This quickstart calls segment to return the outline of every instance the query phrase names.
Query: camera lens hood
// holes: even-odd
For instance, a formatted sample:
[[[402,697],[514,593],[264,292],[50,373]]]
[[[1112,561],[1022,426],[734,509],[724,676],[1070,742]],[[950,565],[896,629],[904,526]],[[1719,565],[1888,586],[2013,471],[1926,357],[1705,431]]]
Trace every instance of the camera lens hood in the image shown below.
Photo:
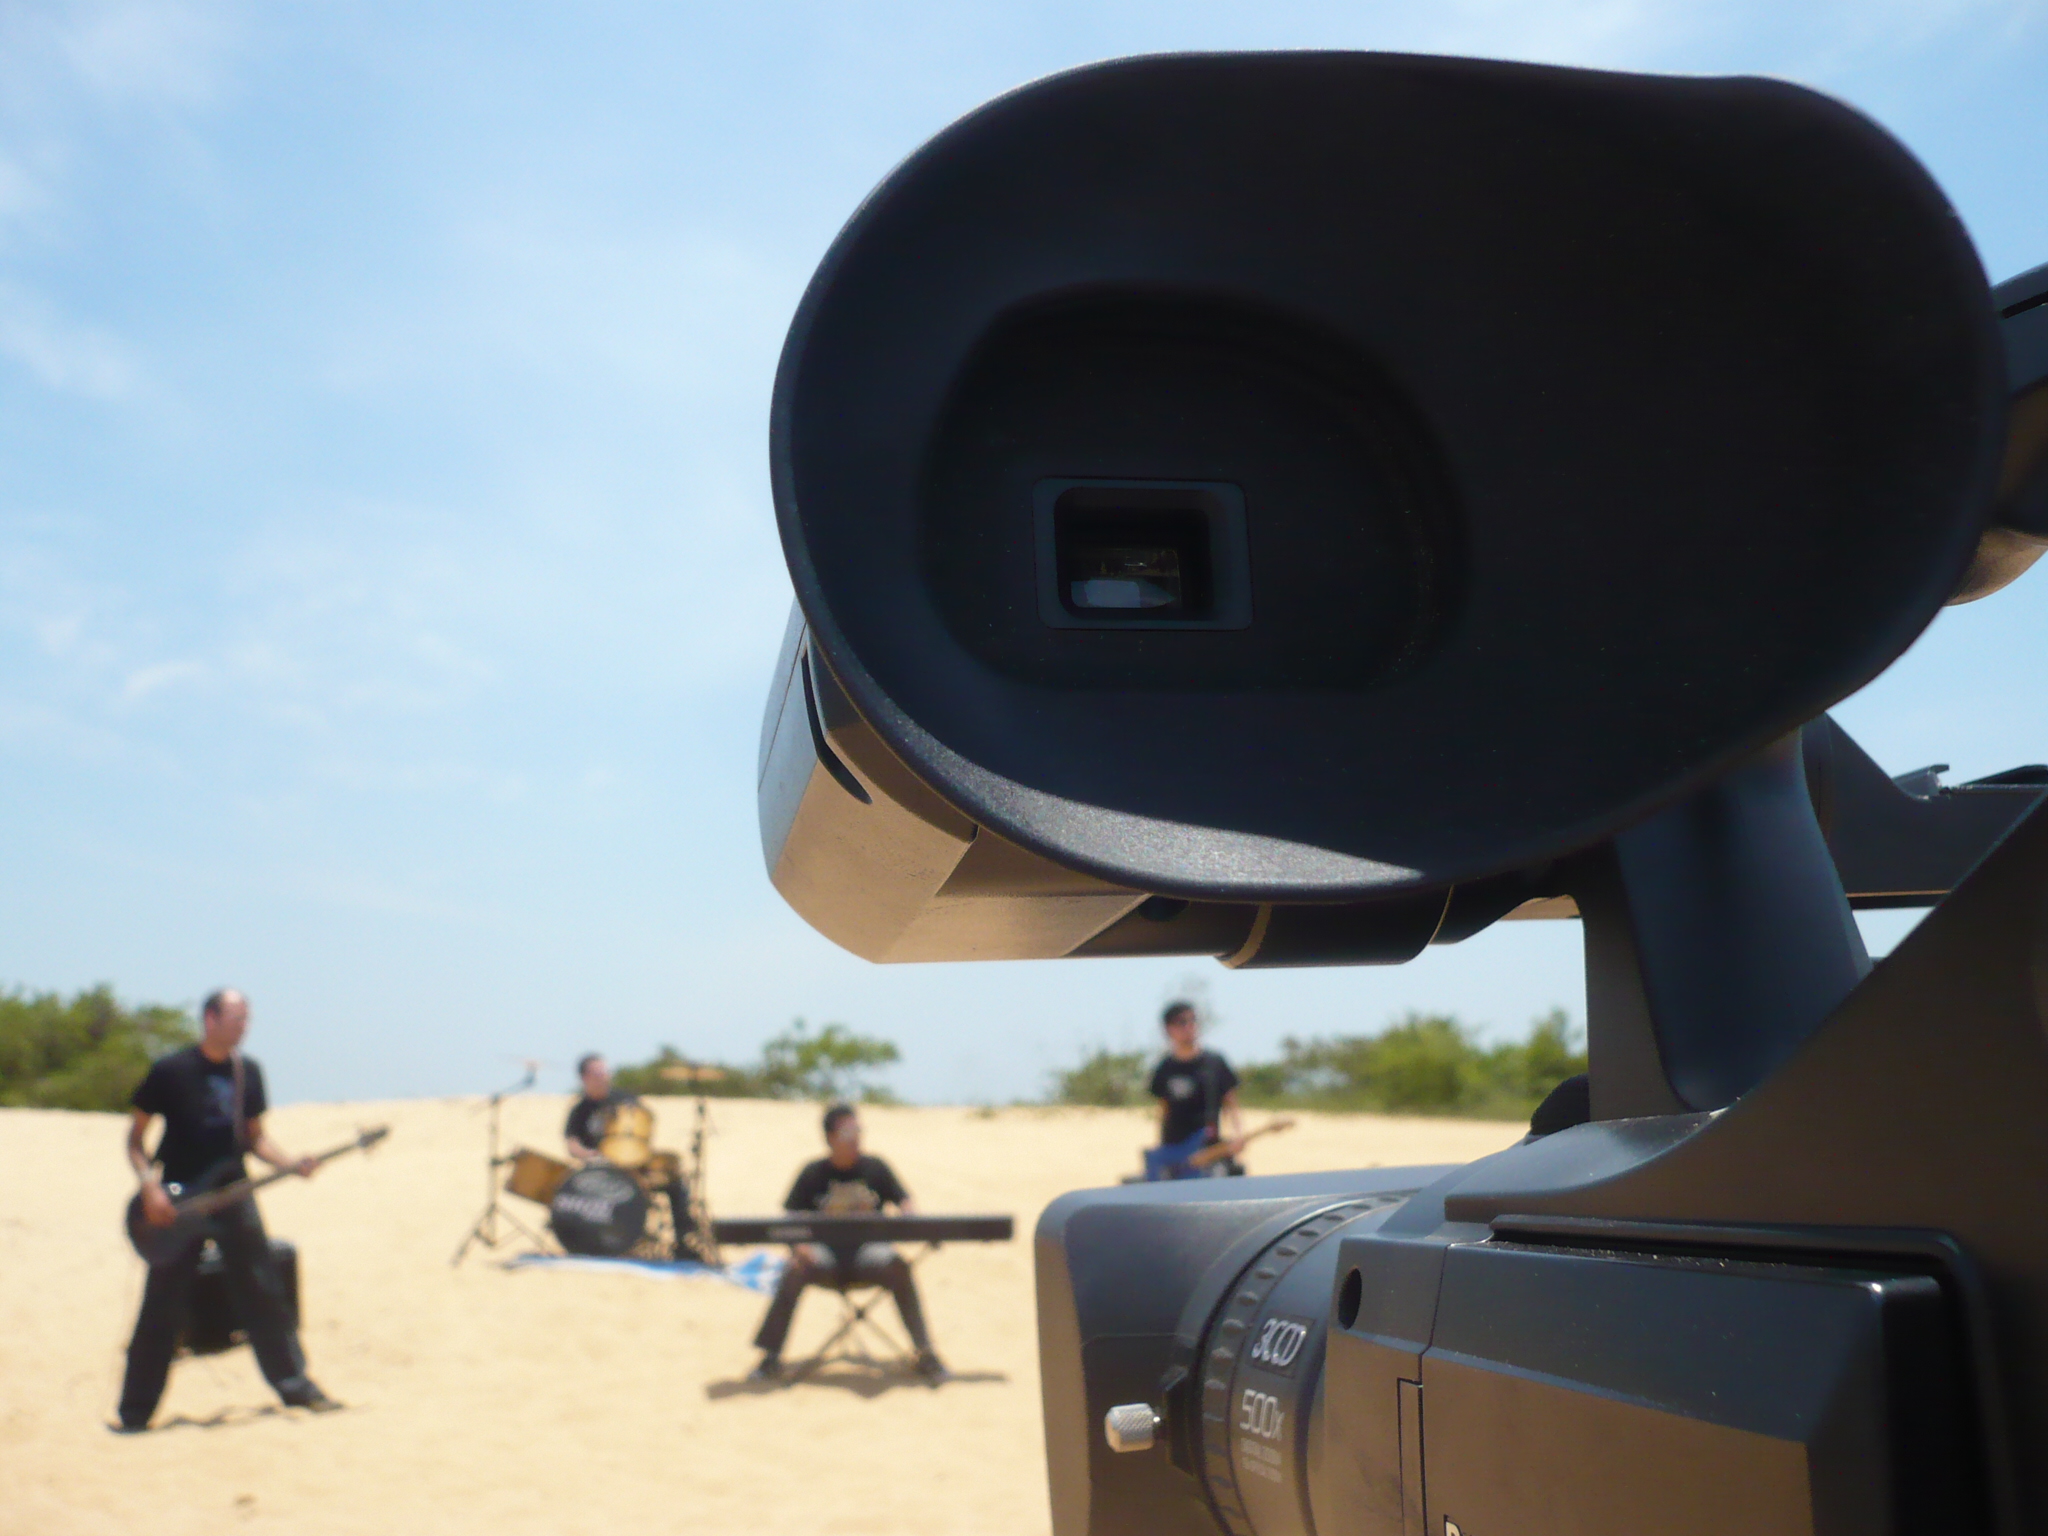
[[[818,270],[790,329],[774,392],[770,453],[779,526],[815,657],[910,773],[974,822],[1066,867],[1137,890],[1224,900],[1354,900],[1478,879],[1592,844],[1812,718],[1900,655],[1955,589],[1986,526],[2005,440],[2005,363],[1980,262],[1939,188],[1887,133],[1830,98],[1770,80],[1660,78],[1412,56],[1306,53],[1144,57],[1081,69],[1025,87],[965,117],[911,156],[856,212]]]

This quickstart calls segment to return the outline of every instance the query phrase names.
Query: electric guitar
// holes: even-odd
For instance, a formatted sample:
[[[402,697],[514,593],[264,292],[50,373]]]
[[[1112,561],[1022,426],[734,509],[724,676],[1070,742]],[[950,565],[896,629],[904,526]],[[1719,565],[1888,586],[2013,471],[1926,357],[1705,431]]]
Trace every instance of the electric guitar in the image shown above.
[[[231,1177],[240,1168],[240,1157],[225,1160],[190,1186],[167,1184],[164,1189],[172,1196],[177,1214],[174,1222],[160,1226],[149,1222],[140,1190],[129,1202],[125,1218],[128,1237],[138,1254],[154,1268],[178,1260],[206,1236],[206,1221],[215,1213],[251,1195],[260,1188],[294,1174],[295,1169],[281,1169],[259,1177]],[[381,1126],[364,1131],[351,1141],[312,1158],[316,1166],[353,1151],[369,1149],[389,1135],[389,1127]]]
[[[1210,1128],[1204,1127],[1181,1142],[1143,1149],[1146,1182],[1202,1176],[1206,1170],[1232,1155],[1227,1142],[1212,1139]],[[1242,1140],[1248,1143],[1262,1136],[1290,1129],[1295,1123],[1291,1117],[1281,1117],[1246,1134]]]

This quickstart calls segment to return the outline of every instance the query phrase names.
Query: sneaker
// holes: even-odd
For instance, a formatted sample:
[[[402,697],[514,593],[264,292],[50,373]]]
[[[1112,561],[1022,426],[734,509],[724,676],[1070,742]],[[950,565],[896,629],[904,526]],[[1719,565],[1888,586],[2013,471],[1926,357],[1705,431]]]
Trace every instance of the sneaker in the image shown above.
[[[920,1352],[915,1363],[915,1370],[928,1384],[936,1386],[949,1379],[950,1374],[934,1351],[927,1349]]]
[[[284,1396],[283,1400],[287,1406],[305,1409],[313,1413],[324,1413],[340,1410],[344,1405],[327,1395],[315,1384],[309,1382],[304,1388]]]
[[[780,1383],[784,1378],[786,1373],[785,1366],[777,1355],[764,1355],[749,1374],[746,1380],[756,1383]]]

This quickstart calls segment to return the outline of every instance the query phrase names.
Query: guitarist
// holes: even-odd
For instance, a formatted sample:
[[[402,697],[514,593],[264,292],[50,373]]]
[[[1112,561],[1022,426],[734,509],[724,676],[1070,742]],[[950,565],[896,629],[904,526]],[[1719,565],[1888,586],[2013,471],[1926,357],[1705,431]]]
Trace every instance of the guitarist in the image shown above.
[[[165,1186],[178,1185],[187,1193],[242,1177],[245,1150],[277,1168],[309,1176],[317,1165],[313,1158],[291,1159],[268,1137],[261,1121],[268,1103],[261,1068],[238,1051],[250,1018],[248,1004],[240,992],[227,988],[209,995],[202,1009],[202,1042],[158,1059],[135,1091],[127,1152],[140,1182],[145,1214],[153,1225],[168,1226],[176,1219],[172,1196]],[[244,1198],[213,1215],[209,1232],[219,1246],[230,1290],[263,1374],[286,1404],[321,1411],[337,1407],[306,1374],[305,1361],[255,1203]],[[179,1257],[150,1268],[129,1351],[119,1410],[119,1429],[126,1434],[145,1430],[163,1392],[204,1244],[194,1241]],[[165,1125],[153,1156],[144,1149],[148,1126],[159,1116]]]
[[[1221,1055],[1201,1048],[1195,1008],[1184,1000],[1168,1004],[1161,1017],[1170,1048],[1152,1074],[1148,1090],[1159,1101],[1160,1145],[1146,1153],[1147,1179],[1159,1180],[1241,1171],[1234,1162],[1245,1141],[1236,1090],[1240,1080]],[[1230,1130],[1229,1157],[1207,1169],[1195,1169],[1188,1159],[1219,1140],[1226,1120]]]

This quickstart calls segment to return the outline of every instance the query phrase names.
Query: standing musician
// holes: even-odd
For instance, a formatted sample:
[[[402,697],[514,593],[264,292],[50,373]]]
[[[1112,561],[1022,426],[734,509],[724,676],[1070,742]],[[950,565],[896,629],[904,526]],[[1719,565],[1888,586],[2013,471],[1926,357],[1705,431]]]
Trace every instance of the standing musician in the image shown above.
[[[595,1052],[582,1055],[576,1066],[584,1094],[570,1110],[563,1133],[570,1158],[580,1165],[602,1160],[602,1146],[612,1113],[621,1108],[641,1103],[637,1095],[614,1091],[612,1072],[603,1056]],[[668,1199],[678,1258],[697,1247],[697,1236],[691,1227],[688,1183],[679,1169],[664,1187]]]
[[[754,1343],[764,1353],[749,1379],[775,1382],[785,1374],[780,1356],[802,1291],[810,1284],[831,1286],[878,1285],[890,1291],[915,1350],[917,1372],[936,1385],[947,1374],[931,1345],[911,1267],[890,1244],[877,1242],[850,1248],[827,1248],[814,1244],[796,1244]],[[861,1124],[853,1107],[841,1102],[828,1109],[822,1122],[829,1154],[803,1167],[784,1201],[785,1210],[842,1215],[872,1214],[893,1207],[896,1214],[915,1214],[912,1199],[887,1163],[861,1151]]]
[[[1152,1074],[1148,1090],[1159,1102],[1159,1147],[1147,1155],[1148,1178],[1196,1177],[1207,1171],[1194,1168],[1188,1159],[1220,1139],[1224,1121],[1229,1122],[1229,1159],[1212,1166],[1217,1173],[1231,1171],[1245,1140],[1237,1093],[1239,1079],[1221,1054],[1201,1048],[1196,1011],[1190,1002],[1174,1001],[1163,1010],[1162,1023],[1170,1048]]]
[[[318,1164],[313,1158],[292,1159],[269,1138],[262,1123],[268,1100],[260,1066],[238,1050],[248,1026],[249,1004],[240,992],[224,988],[208,996],[202,1009],[203,1040],[156,1061],[134,1093],[127,1154],[140,1182],[145,1216],[153,1225],[169,1226],[177,1217],[166,1183],[189,1186],[220,1173],[226,1163],[239,1178],[245,1150],[276,1168],[310,1176]],[[209,1233],[218,1246],[234,1303],[264,1376],[286,1405],[324,1411],[339,1407],[306,1374],[305,1359],[254,1199],[242,1199],[212,1215]],[[162,1396],[204,1245],[194,1241],[183,1256],[150,1268],[127,1359],[117,1427],[126,1434],[145,1430]],[[159,1115],[165,1127],[153,1155],[144,1149],[148,1126]]]

